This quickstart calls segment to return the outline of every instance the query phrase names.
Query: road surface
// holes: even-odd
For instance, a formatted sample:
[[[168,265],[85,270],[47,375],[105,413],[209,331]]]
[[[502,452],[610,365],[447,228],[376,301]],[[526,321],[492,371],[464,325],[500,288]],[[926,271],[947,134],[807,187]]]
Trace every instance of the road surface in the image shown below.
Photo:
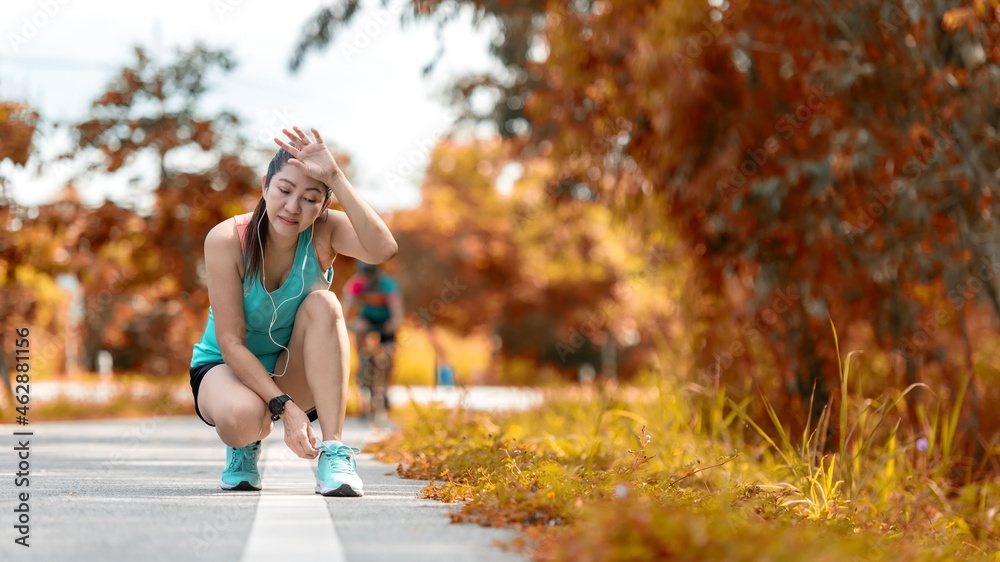
[[[261,464],[264,490],[260,492],[225,492],[217,486],[225,460],[225,448],[212,429],[196,418],[159,416],[143,419],[32,423],[26,427],[0,424],[0,561],[209,560],[213,561],[288,560],[300,554],[331,561],[450,560],[513,561],[524,559],[495,545],[495,541],[509,541],[519,535],[513,531],[450,523],[448,513],[458,507],[415,497],[427,481],[399,479],[394,472],[395,466],[377,463],[368,453],[358,456],[358,469],[365,486],[365,498],[325,498],[313,492],[316,462],[294,458],[284,445],[280,423],[264,442]],[[378,430],[350,417],[345,428],[344,443],[358,447],[378,437]],[[26,529],[30,548],[14,542]],[[18,431],[31,431],[32,435],[13,435]],[[18,530],[19,518],[28,522]]]

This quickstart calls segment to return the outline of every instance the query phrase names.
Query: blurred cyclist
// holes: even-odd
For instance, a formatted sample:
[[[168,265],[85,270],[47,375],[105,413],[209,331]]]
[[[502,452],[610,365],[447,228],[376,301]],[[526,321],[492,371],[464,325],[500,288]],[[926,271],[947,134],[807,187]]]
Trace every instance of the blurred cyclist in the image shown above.
[[[343,309],[345,318],[349,318],[350,313],[355,304],[360,304],[360,311],[357,317],[347,325],[354,334],[360,352],[366,339],[370,333],[378,333],[380,344],[389,362],[384,366],[386,374],[386,389],[391,375],[395,342],[395,332],[403,322],[403,308],[399,289],[395,279],[381,271],[376,265],[358,261],[358,273],[346,282]],[[388,410],[388,398],[386,394],[384,401]]]

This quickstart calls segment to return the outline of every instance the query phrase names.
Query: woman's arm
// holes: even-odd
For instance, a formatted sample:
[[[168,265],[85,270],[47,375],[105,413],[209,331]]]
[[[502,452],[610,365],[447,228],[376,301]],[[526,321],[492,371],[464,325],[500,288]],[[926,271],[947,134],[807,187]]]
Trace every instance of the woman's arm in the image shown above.
[[[360,259],[368,263],[376,264],[385,262],[393,258],[398,250],[397,244],[388,228],[374,210],[360,198],[351,184],[338,168],[335,173],[322,181],[331,188],[345,212],[331,210],[330,215],[333,220],[331,244],[336,252]]]
[[[246,386],[252,390],[266,403],[272,398],[284,394],[270,377],[267,371],[258,359],[246,346],[246,329],[243,305],[242,283],[239,269],[242,254],[239,238],[232,221],[226,221],[212,229],[206,237],[205,246],[205,259],[210,303],[213,309],[216,337],[223,360]]]
[[[391,233],[379,216],[357,193],[339,167],[316,129],[311,129],[316,140],[310,140],[300,128],[294,127],[295,134],[284,128],[283,132],[300,148],[296,148],[277,138],[276,143],[294,157],[288,161],[308,176],[329,186],[345,212],[328,211],[328,216],[334,220],[331,241],[334,251],[372,263],[382,263],[394,258],[399,248]]]

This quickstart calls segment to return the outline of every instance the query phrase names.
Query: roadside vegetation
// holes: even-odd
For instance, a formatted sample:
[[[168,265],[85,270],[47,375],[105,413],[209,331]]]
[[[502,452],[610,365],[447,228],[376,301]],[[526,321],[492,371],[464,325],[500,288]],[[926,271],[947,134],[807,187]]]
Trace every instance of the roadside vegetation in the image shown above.
[[[835,400],[822,414],[818,427],[809,425],[801,434],[791,435],[763,396],[769,424],[756,422],[746,412],[750,399],[733,402],[724,388],[707,388],[670,377],[651,377],[644,383],[621,387],[611,384],[551,389],[543,407],[525,412],[490,413],[413,406],[393,414],[403,428],[367,449],[384,461],[397,463],[400,476],[432,480],[421,495],[462,505],[452,515],[453,521],[520,528],[524,537],[507,545],[539,561],[618,560],[1000,560],[1000,528],[997,521],[1000,483],[994,475],[975,477],[963,468],[969,463],[956,448],[957,412],[931,409],[927,437],[905,437],[899,423],[906,409],[905,389],[870,398],[851,393],[849,367],[844,366],[841,379],[844,401]]]

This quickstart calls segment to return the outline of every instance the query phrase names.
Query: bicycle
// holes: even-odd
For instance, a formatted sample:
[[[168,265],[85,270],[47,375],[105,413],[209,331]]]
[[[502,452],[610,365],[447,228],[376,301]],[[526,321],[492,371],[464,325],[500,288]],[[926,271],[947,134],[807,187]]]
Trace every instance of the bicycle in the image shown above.
[[[385,345],[380,343],[380,335],[376,330],[365,335],[359,345],[359,366],[357,379],[361,395],[361,410],[360,414],[362,419],[383,420],[387,418],[387,408],[388,404],[387,393],[388,381],[390,373],[391,361]]]

